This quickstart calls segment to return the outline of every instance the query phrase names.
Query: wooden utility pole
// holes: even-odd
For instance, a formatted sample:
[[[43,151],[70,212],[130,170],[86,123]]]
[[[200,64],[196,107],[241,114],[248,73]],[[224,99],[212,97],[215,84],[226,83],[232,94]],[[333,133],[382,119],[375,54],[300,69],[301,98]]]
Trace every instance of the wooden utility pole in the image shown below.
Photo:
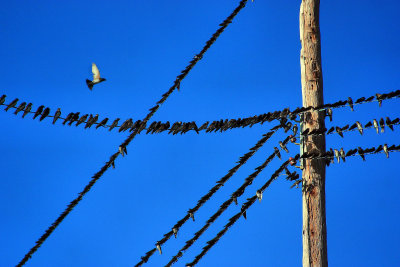
[[[327,255],[327,251],[325,197],[325,160],[321,159],[303,160],[303,172],[302,176],[303,186],[303,233],[303,267],[318,266],[324,267],[328,266]],[[321,59],[321,50],[319,20],[319,0],[302,0],[300,8],[300,38],[302,46],[300,54],[303,107],[313,106],[314,107],[323,105],[323,85]],[[302,130],[309,129],[311,130],[325,128],[324,122],[325,114],[321,111],[312,111],[304,114],[302,118]],[[325,152],[325,135],[314,135],[303,138],[302,147],[303,152]]]

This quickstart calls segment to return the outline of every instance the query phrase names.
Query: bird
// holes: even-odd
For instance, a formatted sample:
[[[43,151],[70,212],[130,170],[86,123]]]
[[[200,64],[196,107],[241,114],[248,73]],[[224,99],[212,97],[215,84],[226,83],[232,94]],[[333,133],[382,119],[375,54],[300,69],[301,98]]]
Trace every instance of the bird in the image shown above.
[[[387,144],[384,144],[383,149],[385,153],[387,158],[389,158],[389,155],[388,148]]]
[[[120,119],[121,118],[116,118],[118,119],[115,119],[109,128],[109,132],[110,131],[114,128],[117,127],[118,123]]]
[[[263,194],[262,196],[262,191],[261,190],[257,190],[256,193],[257,199],[258,197],[259,202],[261,202],[262,198]]]
[[[123,156],[128,154],[127,151],[126,147],[125,146],[123,147],[124,146],[119,146],[119,153]]]
[[[362,124],[358,121],[356,121],[357,127],[361,135],[363,134],[363,129]]]
[[[40,106],[39,106],[33,117],[34,120],[37,116],[38,116],[43,112],[44,106],[42,105]]]
[[[376,119],[374,119],[373,122],[374,128],[376,129],[377,135],[379,132],[379,128],[378,123]]]
[[[55,113],[53,120],[53,122],[51,123],[55,124],[55,123],[61,115],[61,110],[59,107]]]
[[[333,114],[332,109],[328,108],[327,110],[326,108],[326,115],[329,116],[331,122],[332,120],[332,116]]]
[[[385,125],[385,121],[382,117],[379,122],[381,129],[381,133],[385,132],[384,131]]]
[[[338,163],[340,163],[340,158],[339,151],[336,149],[334,149],[334,153]]]
[[[64,125],[70,120],[71,120],[74,115],[74,113],[72,112],[70,113],[69,113],[62,123]]]
[[[70,127],[76,120],[77,122],[80,116],[80,112],[76,112],[71,118],[68,124]]]
[[[6,97],[6,95],[2,95],[2,97],[0,99],[0,105],[3,105],[5,101]]]
[[[8,105],[7,106],[5,109],[5,111],[8,111],[10,108],[15,107],[15,106],[19,100],[17,97],[16,99],[15,99]]]
[[[274,147],[275,152],[275,156],[276,154],[280,160],[281,159],[281,155],[279,149],[276,147]]]
[[[173,226],[172,230],[175,237],[176,238],[177,238],[178,230],[174,227]]]
[[[25,108],[24,112],[22,116],[23,119],[29,112],[30,112],[32,107],[32,103],[29,103]]]
[[[50,108],[46,107],[48,108],[45,108],[39,120],[40,121],[41,121],[46,118],[49,114],[50,112]]]
[[[94,85],[104,81],[106,81],[106,79],[100,77],[100,73],[98,68],[95,63],[92,63],[92,67],[93,79],[91,82],[89,79],[86,79],[86,83],[89,89],[92,90]]]
[[[348,97],[348,103],[351,109],[351,111],[354,111],[353,102],[352,98],[350,97]]]
[[[293,132],[293,136],[297,136],[296,135],[298,131],[298,126],[299,125],[295,124],[292,129]]]
[[[332,126],[327,132],[326,134],[328,135],[332,133],[335,129],[336,128]]]
[[[386,117],[386,124],[393,132],[394,130],[394,128],[392,122],[389,117]]]
[[[343,148],[341,148],[339,152],[341,159],[342,157],[343,162],[345,162],[346,153],[345,152]]]
[[[106,118],[102,120],[96,127],[96,129],[97,129],[102,126],[105,126],[108,121],[108,118]]]
[[[343,138],[344,137],[342,131],[342,129],[340,127],[336,126],[336,128],[335,128],[337,133]]]
[[[26,102],[24,102],[20,104],[14,113],[16,115],[26,107]]]
[[[162,252],[161,246],[159,242],[157,242],[156,245],[157,250],[158,250],[161,256]]]
[[[246,208],[245,210],[244,206],[242,206],[241,209],[242,214],[245,220],[246,218],[247,220]]]
[[[282,141],[279,141],[279,144],[282,149],[286,152],[289,153],[289,151],[286,146],[286,145],[283,144]]]
[[[360,147],[359,146],[357,150],[360,156],[363,160],[364,161],[365,161],[364,150]]]
[[[380,108],[382,105],[382,98],[381,100],[382,95],[377,93],[376,94],[376,99],[378,100],[379,106]]]
[[[87,114],[83,115],[82,115],[80,119],[78,121],[75,126],[79,126],[78,125],[85,122],[89,115]]]
[[[189,213],[189,217],[192,218],[193,221],[195,221],[194,214],[192,209],[191,209],[187,212]]]

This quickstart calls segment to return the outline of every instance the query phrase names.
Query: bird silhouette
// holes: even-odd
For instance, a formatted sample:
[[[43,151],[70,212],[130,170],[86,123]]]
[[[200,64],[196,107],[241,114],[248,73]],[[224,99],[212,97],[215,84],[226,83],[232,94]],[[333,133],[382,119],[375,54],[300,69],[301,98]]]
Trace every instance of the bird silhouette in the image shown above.
[[[53,122],[51,123],[55,124],[55,123],[61,115],[61,110],[59,107],[55,113],[53,120]]]
[[[37,116],[41,115],[44,109],[44,106],[42,105],[40,106],[39,106],[33,117],[34,120]]]
[[[39,119],[39,121],[41,121],[46,118],[49,114],[50,112],[50,107],[49,109],[48,107],[44,109],[43,113]]]
[[[92,63],[92,67],[93,79],[91,82],[89,79],[86,79],[86,83],[89,89],[92,90],[94,85],[100,83],[104,81],[106,81],[106,79],[100,77],[100,73],[98,68],[95,63]]]
[[[14,113],[16,115],[26,107],[26,102],[24,102],[20,104]]]
[[[6,95],[2,95],[2,97],[0,99],[0,105],[3,105],[5,101],[6,97]]]
[[[16,99],[15,99],[8,105],[7,106],[5,109],[5,111],[8,111],[10,108],[15,107],[15,106],[19,100],[17,97]]]
[[[22,116],[23,119],[29,112],[30,112],[32,107],[32,103],[29,103],[25,108],[24,112]]]

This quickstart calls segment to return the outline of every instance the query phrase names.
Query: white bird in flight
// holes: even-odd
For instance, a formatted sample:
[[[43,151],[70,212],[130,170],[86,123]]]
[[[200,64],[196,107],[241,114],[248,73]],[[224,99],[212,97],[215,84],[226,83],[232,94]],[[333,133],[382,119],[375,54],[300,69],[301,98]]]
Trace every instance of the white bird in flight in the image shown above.
[[[105,78],[101,78],[100,75],[99,69],[97,67],[95,63],[92,63],[92,67],[93,79],[91,82],[89,79],[86,79],[86,82],[89,89],[92,90],[92,89],[94,85],[104,81],[106,81],[106,79]]]

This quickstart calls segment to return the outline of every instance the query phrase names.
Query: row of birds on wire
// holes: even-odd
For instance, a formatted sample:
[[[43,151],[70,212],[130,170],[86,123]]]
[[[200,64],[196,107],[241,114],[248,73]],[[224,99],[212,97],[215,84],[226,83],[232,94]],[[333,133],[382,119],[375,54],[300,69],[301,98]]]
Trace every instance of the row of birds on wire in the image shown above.
[[[39,106],[36,111],[32,111],[32,103],[23,102],[18,105],[19,98],[15,99],[8,104],[5,105],[6,95],[2,95],[0,99],[0,105],[6,106],[5,111],[15,109],[14,114],[16,115],[22,112],[23,119],[28,114],[33,114],[33,119],[39,118],[39,122],[48,117],[53,118],[52,123],[55,124],[59,119],[62,120],[62,124],[72,126],[75,122],[75,126],[84,125],[84,129],[91,128],[94,124],[96,129],[103,127],[108,128],[110,131],[118,128],[119,132],[139,130],[146,130],[146,134],[151,134],[160,133],[166,131],[170,134],[183,134],[192,131],[198,132],[203,131],[207,133],[220,131],[221,132],[226,131],[230,129],[244,127],[250,127],[256,124],[278,120],[282,118],[287,118],[298,122],[297,116],[311,110],[325,110],[326,115],[332,120],[332,108],[348,106],[354,111],[354,105],[372,102],[374,100],[379,102],[380,107],[383,100],[400,97],[400,89],[386,94],[377,94],[368,98],[362,97],[354,102],[350,97],[346,100],[338,101],[332,104],[326,104],[320,107],[314,108],[310,107],[306,108],[297,108],[291,112],[288,108],[278,111],[270,112],[245,118],[231,119],[225,119],[215,120],[211,122],[207,121],[199,126],[194,121],[190,122],[168,122],[154,121],[147,128],[140,119],[134,122],[131,117],[120,124],[120,118],[115,119],[111,124],[107,124],[110,118],[99,119],[99,115],[87,114],[82,114],[79,112],[70,112],[65,118],[60,115],[62,115],[60,107],[52,116],[50,108],[43,105]],[[305,131],[304,135],[311,134]],[[389,126],[391,123],[387,121]]]

